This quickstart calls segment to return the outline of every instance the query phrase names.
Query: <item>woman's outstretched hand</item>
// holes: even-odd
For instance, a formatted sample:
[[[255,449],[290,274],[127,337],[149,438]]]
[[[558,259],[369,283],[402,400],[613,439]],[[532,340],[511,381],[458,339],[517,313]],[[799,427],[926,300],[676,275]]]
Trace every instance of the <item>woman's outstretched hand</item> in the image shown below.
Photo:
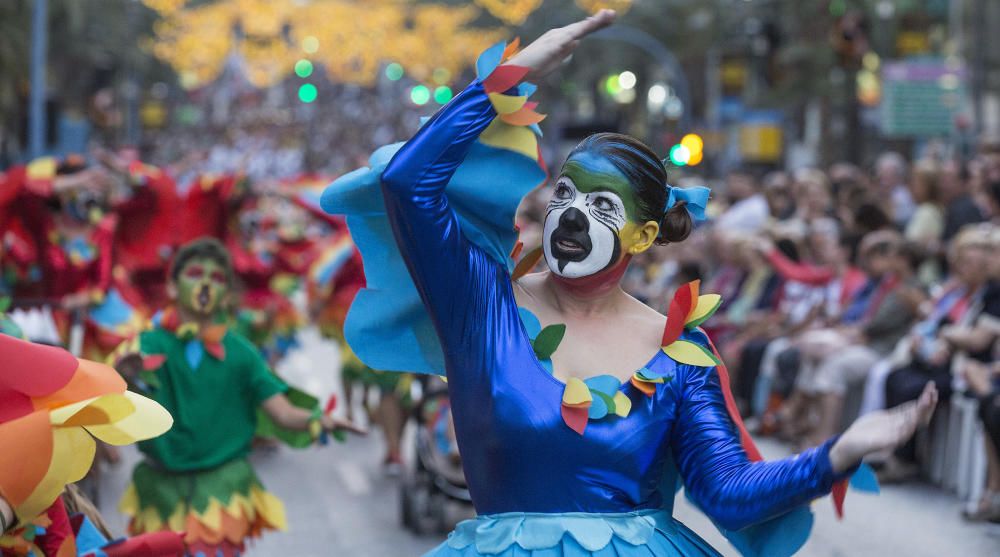
[[[531,68],[527,76],[527,80],[536,80],[555,70],[573,51],[578,45],[581,39],[590,34],[610,25],[614,20],[617,14],[612,10],[605,9],[585,19],[563,27],[549,30],[510,59],[509,64]]]
[[[856,420],[830,449],[830,459],[835,473],[843,472],[860,462],[863,457],[872,453],[897,447],[912,437],[918,427],[926,425],[930,420],[938,400],[938,393],[934,383],[928,382],[918,400],[912,401],[891,409],[870,413]]]

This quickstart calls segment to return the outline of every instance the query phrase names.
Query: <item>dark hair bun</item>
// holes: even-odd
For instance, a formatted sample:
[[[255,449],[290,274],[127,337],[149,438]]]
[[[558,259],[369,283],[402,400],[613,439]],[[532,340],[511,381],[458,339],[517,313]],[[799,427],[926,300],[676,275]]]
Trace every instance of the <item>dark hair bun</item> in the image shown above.
[[[693,222],[690,214],[686,208],[686,201],[680,200],[674,206],[666,211],[660,224],[660,232],[657,244],[677,243],[686,239],[690,234],[693,228]]]

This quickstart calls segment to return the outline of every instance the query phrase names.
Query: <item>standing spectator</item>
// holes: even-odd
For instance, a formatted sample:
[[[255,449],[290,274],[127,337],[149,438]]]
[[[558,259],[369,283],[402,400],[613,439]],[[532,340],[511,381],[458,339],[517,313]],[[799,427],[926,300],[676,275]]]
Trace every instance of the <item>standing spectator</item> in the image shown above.
[[[978,223],[984,221],[984,216],[969,190],[967,176],[964,176],[963,167],[953,161],[949,161],[944,166],[941,178],[942,201],[945,207],[945,216],[943,233],[942,237],[945,242],[950,241],[966,225]]]
[[[908,222],[915,210],[915,205],[910,191],[906,184],[907,168],[906,162],[900,154],[893,152],[888,152],[881,155],[877,160],[875,169],[879,190],[879,197],[890,201],[891,216],[895,224],[901,228]]]
[[[726,189],[731,205],[716,221],[716,226],[720,231],[741,233],[756,232],[765,226],[770,216],[770,211],[766,197],[761,192],[757,181],[750,173],[740,170],[734,170],[729,173],[726,179]]]
[[[918,204],[913,216],[904,228],[904,237],[917,252],[917,255],[923,259],[918,269],[918,277],[922,283],[929,286],[940,280],[940,267],[935,256],[941,250],[941,241],[944,229],[944,212],[941,206],[941,172],[939,166],[930,161],[922,161],[916,165],[912,179],[913,192],[915,200]]]

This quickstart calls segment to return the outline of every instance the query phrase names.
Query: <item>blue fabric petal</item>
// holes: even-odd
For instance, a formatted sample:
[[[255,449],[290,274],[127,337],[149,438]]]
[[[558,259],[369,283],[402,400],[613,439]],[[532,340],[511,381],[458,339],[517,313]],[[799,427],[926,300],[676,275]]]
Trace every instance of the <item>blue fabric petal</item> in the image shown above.
[[[605,514],[577,513],[508,513],[482,516],[459,523],[446,542],[425,555],[436,557],[477,557],[485,555],[496,557],[624,557],[656,555],[666,557],[718,556],[717,552],[681,523],[662,511],[639,511],[632,513]]]
[[[197,369],[201,362],[205,353],[203,344],[200,340],[196,339],[188,342],[185,346],[185,358],[193,371]]]
[[[529,82],[523,82],[518,85],[518,91],[519,95],[524,96],[530,96],[537,91],[537,85]]]
[[[136,310],[124,299],[116,287],[109,290],[102,303],[89,311],[88,318],[100,328],[111,331],[116,331],[118,328],[129,324]]]
[[[594,394],[592,397],[592,401],[588,411],[588,419],[598,420],[603,418],[608,415],[609,410],[608,406],[600,395]]]
[[[677,202],[682,200],[687,202],[686,208],[696,222],[700,222],[706,220],[705,211],[710,195],[710,188],[699,186],[685,188],[675,187],[669,187],[669,194],[667,204],[668,208],[673,207]]]
[[[621,381],[615,377],[610,375],[599,375],[584,380],[584,383],[591,389],[602,393],[612,398],[621,386]]]
[[[862,463],[849,480],[849,486],[854,489],[859,491],[877,494],[881,492],[877,477],[874,471],[868,464]]]
[[[528,338],[533,342],[541,330],[541,325],[539,319],[528,309],[519,307],[518,309],[519,315],[527,333]]]
[[[554,373],[554,367],[552,363],[551,359],[546,359],[544,360],[539,360],[539,362],[542,366],[550,375]]]
[[[88,517],[83,515],[80,526],[76,534],[76,543],[77,551],[81,554],[97,551],[109,542],[97,529]]]
[[[348,313],[345,325],[345,337],[358,357],[371,368],[390,371],[406,371],[443,375],[445,371],[442,351],[432,323],[421,301],[396,244],[385,211],[380,182],[381,173],[403,143],[398,143],[377,149],[369,161],[370,167],[356,170],[339,178],[328,187],[321,198],[321,206],[328,213],[346,215],[349,230],[365,261],[380,262],[365,267],[367,287],[359,292]],[[523,196],[546,178],[536,161],[512,151],[476,143],[447,186],[449,201],[459,218],[464,236],[498,261],[512,268],[508,256],[518,238],[513,225],[515,212]]]
[[[791,557],[807,542],[815,518],[807,505],[802,505],[784,514],[764,522],[736,531],[726,530],[717,526],[721,532],[744,557]]]
[[[502,41],[495,44],[483,52],[476,61],[476,69],[477,77],[482,80],[489,76],[500,64],[506,47],[506,42]]]

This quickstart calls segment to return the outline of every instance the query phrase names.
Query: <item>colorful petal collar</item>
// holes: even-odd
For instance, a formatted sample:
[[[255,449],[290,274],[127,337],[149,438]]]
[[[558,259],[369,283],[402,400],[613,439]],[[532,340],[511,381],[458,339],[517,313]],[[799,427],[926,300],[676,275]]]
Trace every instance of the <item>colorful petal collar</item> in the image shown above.
[[[721,297],[716,294],[699,295],[699,281],[694,281],[679,288],[671,302],[660,350],[677,363],[702,367],[714,367],[720,363],[713,350],[698,343],[680,338],[684,331],[693,331],[714,314],[721,304]],[[631,399],[621,391],[622,382],[614,376],[605,374],[586,379],[570,378],[565,384],[561,404],[561,414],[567,426],[582,435],[589,421],[603,419],[609,416],[627,417],[631,410]],[[563,338],[566,328],[565,324],[555,324],[542,328],[538,319],[532,312],[524,308],[519,308],[520,317],[540,364],[552,375],[553,371],[551,357]],[[644,367],[634,373],[630,379],[631,385],[648,397],[652,397],[658,385],[671,380],[673,375],[657,372]]]

